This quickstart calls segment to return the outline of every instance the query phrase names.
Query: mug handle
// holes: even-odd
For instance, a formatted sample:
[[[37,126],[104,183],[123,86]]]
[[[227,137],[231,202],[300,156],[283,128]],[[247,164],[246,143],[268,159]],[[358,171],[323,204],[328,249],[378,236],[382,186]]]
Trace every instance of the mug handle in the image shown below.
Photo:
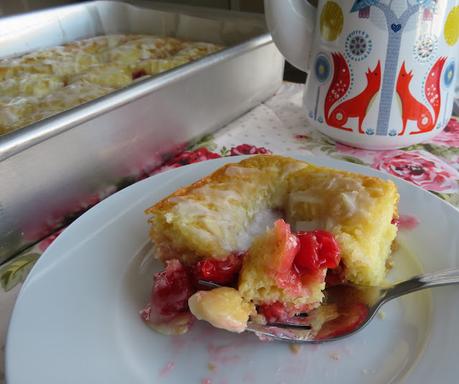
[[[274,42],[287,61],[299,69],[306,72],[308,68],[308,58],[313,39],[313,33],[317,10],[315,7],[306,0],[264,0],[265,14],[268,28],[272,35]]]

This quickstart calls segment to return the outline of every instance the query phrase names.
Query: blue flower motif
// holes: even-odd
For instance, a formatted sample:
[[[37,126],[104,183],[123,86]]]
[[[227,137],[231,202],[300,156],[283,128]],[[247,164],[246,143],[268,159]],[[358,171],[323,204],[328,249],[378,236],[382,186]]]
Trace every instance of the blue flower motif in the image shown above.
[[[347,37],[345,43],[345,52],[347,57],[355,61],[361,61],[367,58],[371,52],[372,48],[372,42],[367,32],[359,30],[353,30]]]
[[[366,134],[369,135],[373,135],[375,134],[375,130],[371,128],[369,128],[366,130]]]
[[[432,35],[422,35],[416,42],[413,46],[413,54],[416,60],[421,63],[425,63],[429,61],[435,57],[435,53],[437,49],[438,43],[437,38]]]
[[[453,81],[455,72],[455,62],[453,61],[451,61],[446,68],[445,72],[444,73],[443,80],[446,87],[450,87]]]
[[[323,123],[324,121],[323,116],[322,118],[320,115],[318,119],[319,123]]]
[[[325,82],[328,78],[330,75],[331,69],[331,65],[329,59],[323,54],[319,54],[316,59],[314,67],[315,73],[316,76],[320,83],[321,82]]]
[[[308,115],[310,118],[313,118],[314,116],[313,112],[311,110]]]
[[[395,130],[390,130],[389,132],[389,136],[396,136],[397,135],[397,131]]]

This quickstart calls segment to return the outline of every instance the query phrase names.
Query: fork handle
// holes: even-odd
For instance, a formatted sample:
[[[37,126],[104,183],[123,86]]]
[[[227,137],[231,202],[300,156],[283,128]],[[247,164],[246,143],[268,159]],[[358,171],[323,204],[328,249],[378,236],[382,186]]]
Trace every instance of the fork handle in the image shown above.
[[[449,285],[459,284],[459,269],[451,269],[419,275],[405,281],[396,284],[386,291],[385,302],[403,295],[413,292],[428,288]]]

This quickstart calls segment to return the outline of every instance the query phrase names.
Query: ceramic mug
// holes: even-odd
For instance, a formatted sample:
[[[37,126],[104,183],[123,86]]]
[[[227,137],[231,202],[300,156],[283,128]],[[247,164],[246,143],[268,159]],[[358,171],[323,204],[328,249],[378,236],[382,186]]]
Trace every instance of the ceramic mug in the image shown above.
[[[305,0],[265,0],[265,11],[269,29],[277,46],[289,62],[308,73],[304,94],[304,106],[310,124],[323,133],[343,143],[370,149],[382,149],[397,148],[414,144],[427,140],[442,131],[451,116],[454,100],[458,93],[457,78],[459,55],[459,0],[319,0],[316,8]]]

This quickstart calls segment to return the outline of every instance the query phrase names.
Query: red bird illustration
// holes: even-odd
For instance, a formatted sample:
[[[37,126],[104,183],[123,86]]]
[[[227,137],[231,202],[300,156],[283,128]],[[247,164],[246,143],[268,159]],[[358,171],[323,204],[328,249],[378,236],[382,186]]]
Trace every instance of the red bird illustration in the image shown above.
[[[425,133],[431,131],[436,125],[440,111],[441,103],[440,81],[441,75],[446,58],[441,56],[435,63],[431,69],[426,79],[424,90],[426,99],[432,108],[433,115],[425,105],[417,100],[412,94],[409,88],[413,75],[412,71],[407,72],[404,61],[398,76],[396,87],[397,93],[401,102],[402,123],[403,127],[399,135],[404,135],[408,120],[416,121],[418,130],[410,133],[411,134]]]
[[[366,73],[367,84],[363,90],[356,96],[352,98],[335,105],[348,91],[350,83],[350,76],[348,64],[341,53],[333,53],[332,55],[334,66],[334,75],[327,93],[324,105],[324,109],[325,119],[328,125],[337,128],[352,131],[351,128],[344,127],[349,118],[358,118],[358,129],[360,133],[364,133],[362,125],[370,105],[376,95],[380,89],[381,85],[381,66],[379,60],[373,71],[369,69]]]

